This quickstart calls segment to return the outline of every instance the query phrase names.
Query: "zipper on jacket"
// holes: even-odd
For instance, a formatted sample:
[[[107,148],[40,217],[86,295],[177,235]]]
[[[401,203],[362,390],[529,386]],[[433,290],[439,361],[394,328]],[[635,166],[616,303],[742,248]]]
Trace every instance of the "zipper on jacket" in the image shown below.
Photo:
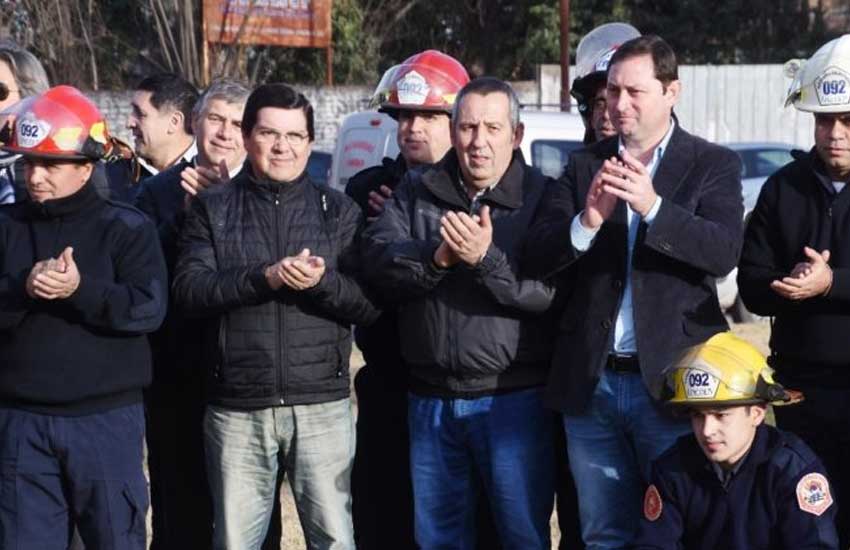
[[[275,373],[277,390],[279,397],[279,405],[285,405],[284,391],[283,372],[285,368],[283,358],[283,350],[281,344],[281,339],[284,334],[282,329],[281,310],[282,305],[276,299],[274,304],[276,325],[278,335],[275,339]],[[276,257],[273,261],[277,261],[282,257],[281,253],[280,238],[280,191],[279,187],[276,191],[274,199],[274,207],[275,249]]]

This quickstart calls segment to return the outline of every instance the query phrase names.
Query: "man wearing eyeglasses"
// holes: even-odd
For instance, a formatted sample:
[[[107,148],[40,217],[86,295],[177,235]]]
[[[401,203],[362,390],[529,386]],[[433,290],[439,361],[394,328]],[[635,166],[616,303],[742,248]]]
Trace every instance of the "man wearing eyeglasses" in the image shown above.
[[[259,548],[268,528],[280,465],[289,479],[309,548],[354,550],[349,474],[354,452],[354,427],[349,395],[350,325],[371,323],[379,315],[358,281],[356,240],[364,219],[359,208],[349,197],[312,182],[305,170],[314,137],[313,108],[302,94],[283,84],[269,84],[258,87],[246,100],[241,130],[248,163],[228,185],[213,186],[192,201],[179,241],[173,289],[174,300],[187,314],[204,317],[203,364],[207,366],[207,407],[204,424],[206,458],[214,508],[214,548]]]

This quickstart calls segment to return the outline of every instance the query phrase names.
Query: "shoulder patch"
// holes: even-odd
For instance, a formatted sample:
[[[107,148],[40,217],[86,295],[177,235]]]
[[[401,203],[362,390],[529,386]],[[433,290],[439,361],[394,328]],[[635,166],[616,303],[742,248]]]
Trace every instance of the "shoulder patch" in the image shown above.
[[[647,520],[654,522],[660,518],[663,508],[663,503],[660,495],[655,485],[653,484],[647,488],[644,499],[644,515]]]
[[[797,485],[796,492],[799,508],[803,511],[820,517],[833,503],[833,498],[830,491],[829,483],[825,476],[819,473],[809,473],[801,478]]]

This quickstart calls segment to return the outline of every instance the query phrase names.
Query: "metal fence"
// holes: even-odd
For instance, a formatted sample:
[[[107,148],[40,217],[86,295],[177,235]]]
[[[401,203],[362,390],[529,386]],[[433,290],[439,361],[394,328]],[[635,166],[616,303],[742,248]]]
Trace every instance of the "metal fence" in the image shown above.
[[[678,67],[682,87],[682,94],[675,110],[683,127],[690,132],[715,142],[764,141],[778,141],[809,149],[813,143],[813,115],[802,113],[792,107],[784,108],[784,100],[791,80],[784,76],[782,65],[742,65],[698,66],[686,65]],[[542,65],[538,74],[538,101],[542,104],[557,104],[560,93],[560,68],[556,65]]]

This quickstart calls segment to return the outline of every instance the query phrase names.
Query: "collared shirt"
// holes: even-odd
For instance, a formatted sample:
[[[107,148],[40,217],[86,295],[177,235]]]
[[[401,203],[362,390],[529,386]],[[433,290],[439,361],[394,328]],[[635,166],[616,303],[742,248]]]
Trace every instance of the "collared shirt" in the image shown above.
[[[194,139],[190,147],[180,156],[182,157],[176,161],[178,162],[182,159],[192,164],[194,158],[197,154],[197,145]],[[139,156],[135,156],[138,163],[143,167],[153,176],[157,175],[160,171]]]
[[[725,469],[715,462],[711,462],[711,467],[723,487],[727,488],[732,479],[741,469],[750,453],[751,447],[731,469]]]
[[[613,346],[613,351],[618,353],[631,354],[637,353],[637,348],[634,327],[633,304],[631,278],[632,264],[631,260],[641,218],[628,206],[627,211],[627,223],[628,229],[626,275],[623,293],[616,319]],[[578,251],[583,252],[589,249],[599,229],[591,230],[584,227],[580,222],[581,212],[573,220],[571,226],[571,239],[573,247]],[[675,121],[671,119],[669,130],[653,152],[650,161],[646,166],[651,178],[654,177],[660,162],[667,148],[675,128]],[[660,209],[663,199],[657,195],[654,205],[643,219],[647,226],[651,224]],[[618,152],[622,154],[625,149],[621,137],[618,144]]]
[[[472,213],[477,213],[480,208],[480,201],[486,194],[496,188],[500,180],[497,180],[496,182],[485,188],[477,191],[474,196],[470,198],[470,202],[469,211]],[[462,173],[458,169],[458,174],[457,181],[464,196],[468,196],[468,189],[467,185],[464,181]]]

